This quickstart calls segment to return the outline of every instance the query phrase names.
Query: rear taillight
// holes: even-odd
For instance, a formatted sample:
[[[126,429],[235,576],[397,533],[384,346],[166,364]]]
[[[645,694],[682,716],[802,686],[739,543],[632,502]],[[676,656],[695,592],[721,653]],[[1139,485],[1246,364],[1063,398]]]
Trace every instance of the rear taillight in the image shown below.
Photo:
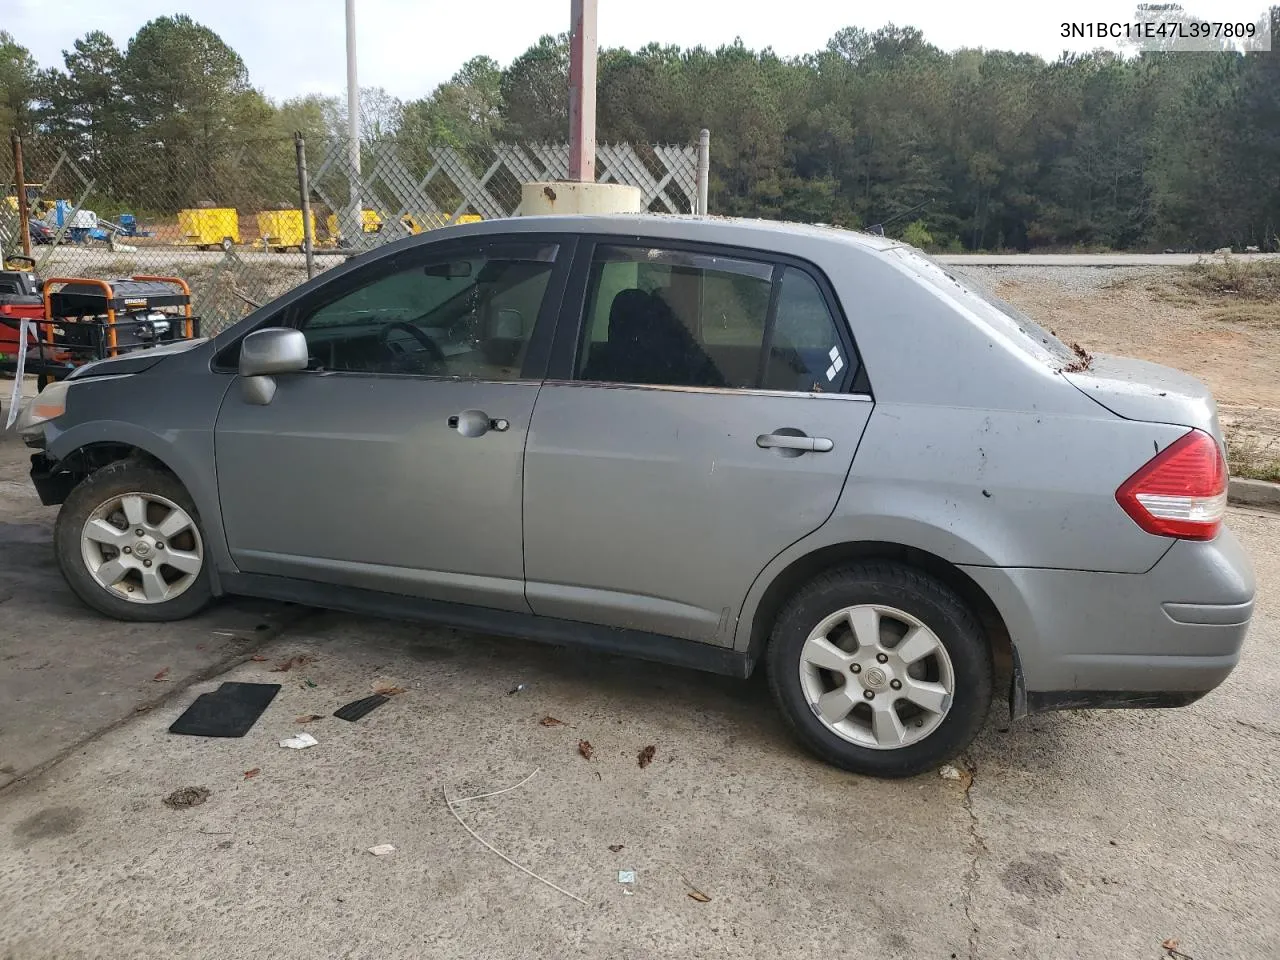
[[[1194,540],[1210,540],[1218,534],[1226,507],[1228,478],[1225,462],[1216,441],[1207,433],[1194,428],[1158,454],[1130,477],[1116,492],[1117,501],[1129,516],[1144,530],[1152,534]]]

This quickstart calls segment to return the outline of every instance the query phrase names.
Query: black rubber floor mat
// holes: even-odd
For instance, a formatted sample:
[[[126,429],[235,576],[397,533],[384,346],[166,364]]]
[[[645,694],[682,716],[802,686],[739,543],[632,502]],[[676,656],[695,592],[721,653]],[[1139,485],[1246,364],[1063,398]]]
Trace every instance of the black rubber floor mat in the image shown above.
[[[360,719],[376,708],[389,701],[389,697],[379,694],[375,694],[347,704],[337,710],[333,715],[338,718],[353,722]]]
[[[281,684],[269,684],[225,682],[216,692],[199,695],[191,705],[169,728],[170,733],[182,735],[237,738],[245,735],[281,689]]]

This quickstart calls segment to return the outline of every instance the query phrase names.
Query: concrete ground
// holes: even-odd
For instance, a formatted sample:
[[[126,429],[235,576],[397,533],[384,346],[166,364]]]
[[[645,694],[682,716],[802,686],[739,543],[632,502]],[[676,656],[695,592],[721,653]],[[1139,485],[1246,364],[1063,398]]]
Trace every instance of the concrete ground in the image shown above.
[[[22,477],[22,449],[9,438],[0,443],[0,762],[17,780],[0,791],[0,956],[26,960],[91,958],[653,957],[1162,958],[1168,937],[1193,958],[1275,958],[1280,940],[1280,784],[1278,780],[1280,645],[1280,515],[1232,510],[1231,522],[1256,561],[1261,598],[1243,664],[1221,689],[1187,710],[1046,715],[1011,725],[995,717],[963,761],[973,781],[928,775],[897,783],[862,779],[825,767],[790,742],[759,680],[743,683],[671,668],[416,625],[276,608],[218,608],[194,622],[146,627],[110,623],[79,608],[59,579],[48,540],[53,511],[39,506]],[[283,683],[279,696],[244,739],[204,740],[165,732],[195,696],[228,679]],[[585,904],[532,879],[488,850],[455,819],[445,801],[520,784],[516,790],[454,807],[478,836]],[[406,690],[356,724],[330,717],[334,708],[387,684]],[[173,810],[160,801],[184,786],[210,790],[203,805]],[[320,741],[308,750],[282,750],[278,740],[305,729]],[[294,656],[313,658],[281,673],[271,669]],[[385,842],[397,849],[379,858],[365,849]],[[637,754],[652,744],[654,761],[642,769]],[[618,871],[635,870],[635,885],[619,884]]]

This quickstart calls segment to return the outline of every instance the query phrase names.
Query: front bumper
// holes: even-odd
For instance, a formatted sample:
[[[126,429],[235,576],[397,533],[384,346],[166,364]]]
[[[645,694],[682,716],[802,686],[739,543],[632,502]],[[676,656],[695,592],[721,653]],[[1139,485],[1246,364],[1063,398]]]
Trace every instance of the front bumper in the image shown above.
[[[1252,565],[1234,535],[1226,528],[1211,542],[1176,541],[1152,569],[1142,574],[1119,574],[1045,569],[965,567],[966,572],[986,591],[1001,612],[1015,646],[1019,668],[1013,699],[1014,713],[1074,708],[1179,706],[1192,702],[1219,685],[1237,664],[1252,613],[1255,588]]]
[[[42,502],[46,506],[58,505],[64,502],[81,477],[65,469],[61,469],[61,465],[51,459],[44,453],[31,454],[30,478]]]

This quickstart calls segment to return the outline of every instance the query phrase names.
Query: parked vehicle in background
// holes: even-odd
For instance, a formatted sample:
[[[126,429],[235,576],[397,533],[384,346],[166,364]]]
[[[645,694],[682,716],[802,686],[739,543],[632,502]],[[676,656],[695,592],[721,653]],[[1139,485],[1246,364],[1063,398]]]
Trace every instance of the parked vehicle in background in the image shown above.
[[[35,219],[29,219],[28,224],[30,240],[33,245],[44,245],[53,244],[55,237],[55,233],[53,229],[42,221]]]
[[[265,306],[216,338],[88,365],[33,400],[20,421],[43,502],[61,503],[55,548],[68,583],[87,604],[114,618],[180,619],[228,592],[423,619],[747,676],[763,662],[779,707],[803,744],[834,765],[886,777],[918,773],[954,756],[977,734],[995,694],[996,663],[1009,664],[1012,714],[1076,707],[1169,706],[1190,703],[1218,685],[1235,665],[1251,616],[1254,588],[1249,562],[1223,521],[1227,482],[1215,404],[1202,383],[1168,368],[1116,357],[1081,358],[1041,327],[899,243],[835,229],[723,220],[630,216],[522,218],[442,229],[361,255]]]

